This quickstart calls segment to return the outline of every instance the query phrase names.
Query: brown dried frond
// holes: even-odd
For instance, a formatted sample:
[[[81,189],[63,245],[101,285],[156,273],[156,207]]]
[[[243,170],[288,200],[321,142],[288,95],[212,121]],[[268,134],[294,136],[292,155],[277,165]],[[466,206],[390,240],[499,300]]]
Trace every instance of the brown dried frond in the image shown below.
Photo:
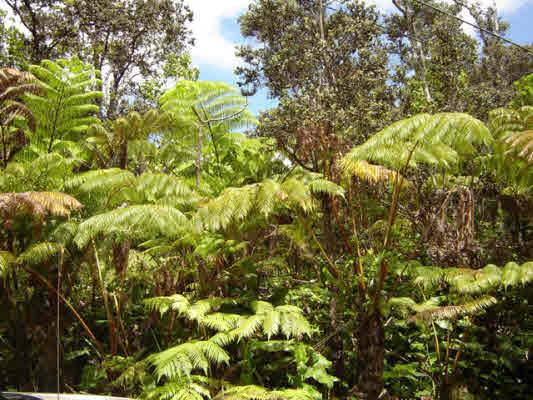
[[[460,316],[476,314],[497,303],[497,300],[491,296],[484,296],[464,304],[436,307],[424,310],[411,317],[410,321],[421,321],[427,323],[436,320],[454,319],[460,317]]]
[[[71,211],[82,208],[82,204],[72,196],[59,192],[24,192],[20,193],[0,193],[0,214],[5,221],[11,220],[16,215],[25,213],[40,219],[47,213],[57,216],[69,217]]]
[[[35,94],[39,94],[42,90],[35,78],[30,74],[26,72],[22,72],[12,68],[2,68],[0,71],[0,123],[4,126],[9,126],[18,117],[23,117],[27,122],[29,127],[33,132],[36,128],[36,124],[32,113],[21,101],[24,95],[30,93]]]

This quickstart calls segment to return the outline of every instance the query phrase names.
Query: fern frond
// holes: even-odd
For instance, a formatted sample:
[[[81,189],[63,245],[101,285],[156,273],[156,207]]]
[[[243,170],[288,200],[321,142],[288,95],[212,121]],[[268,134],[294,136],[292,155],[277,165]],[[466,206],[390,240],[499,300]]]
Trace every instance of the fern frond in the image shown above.
[[[60,244],[51,242],[41,242],[35,244],[31,246],[17,257],[17,262],[20,263],[32,265],[38,264],[43,262],[58,254],[61,251],[62,247]]]
[[[468,294],[485,293],[502,287],[506,289],[511,286],[526,285],[533,280],[533,275],[532,270],[533,262],[527,262],[521,265],[511,262],[506,264],[503,268],[490,264],[481,269],[455,268],[419,267],[408,268],[407,272],[417,285],[419,284],[426,288],[434,287],[440,284],[448,284],[451,289],[459,293]]]
[[[0,278],[2,278],[8,271],[11,267],[13,265],[16,263],[16,258],[11,252],[3,250],[0,250]]]
[[[184,231],[187,223],[187,219],[180,211],[173,207],[158,205],[148,205],[136,205],[120,208],[101,214],[96,215],[84,221],[79,226],[75,241],[80,248],[85,247],[90,240],[101,234],[117,234],[126,236],[133,240],[146,240],[160,237],[175,238]]]
[[[108,169],[101,169],[88,171],[77,175],[70,179],[65,184],[66,189],[75,189],[80,192],[87,193],[96,191],[101,192],[106,192],[114,190],[120,187],[134,186],[136,182],[135,176],[129,171],[116,168],[112,168]]]
[[[300,389],[287,389],[269,390],[263,387],[255,385],[249,385],[245,386],[229,386],[224,389],[215,396],[213,400],[318,400],[322,398],[320,393],[308,386]]]
[[[223,333],[213,338],[214,342],[222,346],[237,340],[251,337],[261,332],[269,338],[276,335],[280,334],[288,338],[300,338],[311,335],[312,331],[310,324],[303,315],[302,310],[296,306],[288,305],[274,306],[266,301],[255,301],[250,304],[253,314],[243,315],[219,312],[213,312],[225,303],[234,305],[237,303],[234,299],[218,298],[205,299],[192,303],[184,296],[177,294],[171,296],[150,298],[144,301],[149,310],[158,312],[162,315],[172,310],[192,321],[197,322],[199,326],[207,327]]]
[[[167,382],[163,385],[150,390],[146,394],[146,398],[152,400],[200,400],[211,399],[210,393],[204,382],[200,378],[204,378],[196,375],[193,375],[187,379],[183,379],[175,378]]]
[[[174,87],[163,94],[160,99],[162,109],[175,115],[180,124],[189,125],[207,125],[207,122],[216,127],[222,125],[226,131],[231,131],[248,125],[252,126],[258,122],[247,108],[246,99],[232,86],[222,82],[202,81],[188,81],[184,80],[178,82]]]
[[[467,315],[474,315],[484,311],[487,308],[497,303],[496,297],[488,296],[484,296],[482,297],[460,305],[454,305],[430,308],[416,314],[412,319],[413,320],[428,322],[435,320],[453,319]]]
[[[154,367],[156,375],[158,379],[165,377],[170,379],[189,376],[193,370],[200,370],[207,375],[210,365],[228,364],[229,360],[229,356],[222,347],[211,341],[198,341],[181,344],[170,348],[161,352],[150,355],[146,360]]]
[[[137,178],[137,190],[140,191],[149,202],[153,202],[170,198],[174,202],[182,204],[197,201],[199,197],[189,186],[185,181],[176,177],[167,174],[155,173],[145,173]]]
[[[344,173],[350,176],[356,177],[360,180],[375,184],[380,183],[393,183],[396,179],[397,174],[399,178],[403,178],[404,183],[408,181],[397,172],[382,166],[371,164],[363,160],[355,160],[351,158],[345,158],[342,162],[342,166]]]
[[[95,102],[102,97],[102,92],[90,89],[98,87],[100,82],[94,67],[89,64],[85,64],[76,59],[54,61],[44,60],[38,65],[34,65],[29,68],[30,72],[37,78],[37,83],[41,89],[41,94],[30,94],[26,96],[28,106],[39,122],[37,133],[37,138],[51,148],[55,140],[72,140],[79,139],[82,133],[86,132],[90,125],[100,123],[96,115],[100,109]]]
[[[533,162],[533,130],[525,130],[525,131],[513,133],[506,139],[506,143],[510,145],[511,148],[517,152],[519,156],[525,158],[529,163]]]
[[[317,203],[313,193],[325,193],[336,196],[343,196],[343,189],[334,183],[316,176],[302,176],[298,175],[287,178],[281,182],[271,179],[266,179],[260,182],[236,188],[232,187],[225,189],[218,197],[211,200],[200,208],[193,219],[196,227],[214,231],[224,229],[233,223],[238,223],[254,215],[266,218],[276,212],[287,209],[298,209],[308,213],[316,209]]]
[[[24,96],[28,94],[39,94],[40,90],[39,86],[35,84],[35,78],[31,74],[11,68],[0,68],[0,124],[7,132],[7,129],[16,125],[16,120],[20,118],[26,121],[30,130],[35,132],[36,126],[36,120],[33,114],[24,101]],[[9,143],[4,136],[3,141],[5,151]]]
[[[357,161],[366,161],[371,162],[398,170],[407,162],[411,152],[410,166],[414,167],[419,163],[427,164],[447,168],[457,163],[460,157],[465,156],[472,153],[475,145],[488,144],[493,140],[490,132],[482,122],[466,114],[458,113],[442,113],[434,115],[421,114],[396,122],[372,136],[364,143],[352,149],[341,161],[341,165],[347,173],[358,166]]]
[[[41,218],[47,213],[57,216],[68,217],[73,210],[81,209],[82,205],[73,197],[61,192],[24,192],[22,193],[0,193],[0,214],[6,219],[11,218],[20,213],[26,213],[36,217]]]
[[[344,197],[344,188],[343,188],[335,183],[326,179],[322,179],[318,178],[320,179],[315,179],[310,182],[309,185],[310,188],[313,193],[321,193],[328,194],[332,196]]]

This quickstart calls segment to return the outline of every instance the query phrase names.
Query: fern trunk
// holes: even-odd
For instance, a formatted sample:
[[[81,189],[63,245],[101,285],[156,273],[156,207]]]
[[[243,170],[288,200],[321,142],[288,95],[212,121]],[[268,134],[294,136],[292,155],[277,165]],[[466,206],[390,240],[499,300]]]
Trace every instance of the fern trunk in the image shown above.
[[[382,392],[384,387],[383,377],[384,367],[384,331],[383,320],[381,314],[375,310],[369,313],[363,313],[359,320],[358,341],[358,367],[360,368],[359,375],[359,390],[363,393],[366,400],[377,400]]]

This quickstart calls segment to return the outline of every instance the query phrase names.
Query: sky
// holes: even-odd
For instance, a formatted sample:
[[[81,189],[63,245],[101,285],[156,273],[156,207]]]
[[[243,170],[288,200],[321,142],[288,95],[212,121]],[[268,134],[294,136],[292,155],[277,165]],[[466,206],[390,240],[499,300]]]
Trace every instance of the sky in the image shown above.
[[[238,78],[233,74],[234,68],[238,65],[239,61],[235,55],[235,46],[246,43],[245,39],[241,36],[238,23],[238,17],[245,11],[252,0],[185,0],[194,13],[194,19],[191,28],[197,43],[191,52],[193,63],[200,68],[200,79],[207,80],[223,81],[235,85]],[[533,43],[533,0],[481,0],[481,4],[490,5],[495,4],[500,13],[511,25],[508,38],[519,43]],[[275,101],[267,98],[266,91],[264,89],[250,99],[250,108],[252,112],[257,113],[275,105]],[[392,8],[392,0],[373,0],[377,7],[386,12]]]

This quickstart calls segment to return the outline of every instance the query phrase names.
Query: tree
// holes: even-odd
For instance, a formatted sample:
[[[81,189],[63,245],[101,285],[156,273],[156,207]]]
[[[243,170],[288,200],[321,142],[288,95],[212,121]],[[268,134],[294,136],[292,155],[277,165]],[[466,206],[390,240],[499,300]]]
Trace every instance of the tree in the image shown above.
[[[473,107],[471,112],[484,116],[492,109],[505,106],[512,100],[514,93],[512,84],[530,72],[533,67],[531,53],[532,45],[523,46],[530,49],[529,53],[520,48],[506,44],[496,37],[489,35],[486,31],[493,32],[503,37],[509,30],[509,24],[499,16],[496,8],[492,7],[483,8],[478,4],[466,4],[460,2],[461,6],[465,8],[472,17],[477,25],[486,30],[479,31],[482,47],[482,54],[479,66],[474,73],[472,79],[474,86],[474,95],[472,99]]]
[[[384,231],[383,243],[378,255],[369,265],[365,265],[358,247],[357,274],[360,300],[356,304],[358,319],[358,348],[357,355],[359,364],[365,366],[359,373],[359,389],[369,399],[379,399],[383,390],[383,379],[385,344],[385,335],[382,311],[382,303],[386,297],[387,290],[395,289],[395,284],[388,286],[387,281],[390,274],[390,266],[394,261],[388,259],[391,243],[393,228],[397,218],[402,189],[405,183],[405,172],[420,164],[443,168],[454,168],[462,158],[472,156],[476,145],[489,144],[492,140],[490,133],[484,124],[468,115],[456,113],[432,115],[421,114],[395,123],[375,134],[364,143],[352,149],[342,160],[342,169],[351,176],[354,172],[360,174],[361,161],[372,162],[392,168],[395,173],[382,175],[385,180],[393,181],[392,197]],[[357,241],[356,223],[354,219],[354,235]]]
[[[399,13],[393,13],[385,19],[385,32],[392,43],[390,51],[401,59],[395,66],[394,81],[399,115],[405,116],[420,112],[452,111],[467,112],[479,118],[485,118],[490,110],[507,105],[513,96],[512,82],[520,78],[531,69],[530,55],[523,49],[507,44],[483,31],[475,30],[475,35],[479,35],[480,40],[464,31],[460,13],[469,12],[475,20],[475,24],[486,30],[504,36],[508,29],[508,24],[502,21],[493,7],[484,8],[478,4],[469,5],[461,1],[456,1],[451,4],[432,1],[422,2],[415,0],[393,2]],[[477,52],[481,46],[481,55]]]
[[[137,141],[146,141],[152,135],[159,134],[170,126],[170,118],[168,114],[160,113],[153,108],[142,115],[136,112],[130,112],[125,116],[117,119],[112,122],[111,131],[107,131],[101,124],[95,124],[90,127],[89,132],[92,136],[88,141],[88,145],[92,148],[101,166],[108,168],[116,167],[127,170],[129,154],[128,150],[130,142]]]
[[[76,42],[76,32],[75,28],[66,17],[65,13],[68,3],[57,0],[39,0],[35,1],[19,0],[6,0],[6,3],[17,18],[27,31],[30,37],[25,37],[24,42],[29,54],[29,63],[36,64],[42,60],[48,58],[52,59],[65,55],[68,51],[70,46]]]
[[[285,1],[261,0],[250,5],[248,10],[240,19],[242,36],[256,40],[261,44],[257,47],[246,45],[239,48],[238,54],[245,64],[235,69],[241,79],[239,84],[244,92],[254,92],[258,87],[266,86],[270,96],[279,100],[279,105],[262,116],[258,134],[275,138],[279,147],[296,163],[310,170],[332,176],[333,160],[353,143],[361,143],[369,133],[382,127],[388,120],[389,93],[386,87],[388,58],[380,36],[380,29],[376,24],[380,14],[375,9],[358,2],[340,2],[339,7],[333,8],[332,3],[320,0]]]
[[[0,65],[12,67],[13,68],[24,69],[28,64],[27,48],[25,47],[23,34],[8,22],[5,11],[0,10]]]
[[[181,55],[192,42],[190,38],[187,23],[191,21],[193,15],[183,1],[160,0],[116,1],[105,0],[95,1],[80,0],[73,2],[68,12],[79,32],[77,51],[82,54],[82,58],[90,62],[100,71],[109,70],[108,84],[110,88],[107,94],[107,102],[104,115],[115,117],[127,104],[126,96],[135,96],[139,91],[137,81],[148,80],[156,75],[170,57]],[[141,78],[133,80],[134,75]]]
[[[396,64],[393,76],[394,84],[398,91],[398,115],[405,116],[421,112],[452,111],[466,112],[471,104],[470,81],[472,72],[476,67],[477,58],[476,41],[464,31],[461,22],[415,1],[393,1],[394,5],[399,12],[393,13],[385,19],[385,31],[391,42],[390,52],[397,55],[400,61]],[[462,8],[457,5],[438,4],[445,10],[453,15],[458,15]]]
[[[104,74],[102,84],[98,89],[106,92],[104,106],[102,112],[104,116],[115,117],[120,111],[129,106],[127,97],[137,95],[142,84],[157,76],[161,68],[174,57],[182,55],[191,42],[186,24],[192,19],[192,14],[182,1],[160,0],[113,1],[105,0],[92,1],[78,0],[68,2],[53,0],[31,1],[9,0],[7,4],[29,32],[27,47],[31,48],[31,62],[36,64],[45,59],[53,59],[66,56],[76,56]]]
[[[206,141],[211,148],[215,157],[215,163],[218,174],[221,178],[221,157],[219,149],[219,142],[223,141],[226,134],[241,129],[250,127],[256,124],[256,119],[247,108],[247,100],[232,87],[222,82],[196,81],[184,81],[179,82],[161,96],[160,101],[162,109],[174,116],[176,123],[175,134],[167,135],[165,142],[181,142],[181,146],[192,144],[195,148],[195,170],[196,188],[200,187]]]

